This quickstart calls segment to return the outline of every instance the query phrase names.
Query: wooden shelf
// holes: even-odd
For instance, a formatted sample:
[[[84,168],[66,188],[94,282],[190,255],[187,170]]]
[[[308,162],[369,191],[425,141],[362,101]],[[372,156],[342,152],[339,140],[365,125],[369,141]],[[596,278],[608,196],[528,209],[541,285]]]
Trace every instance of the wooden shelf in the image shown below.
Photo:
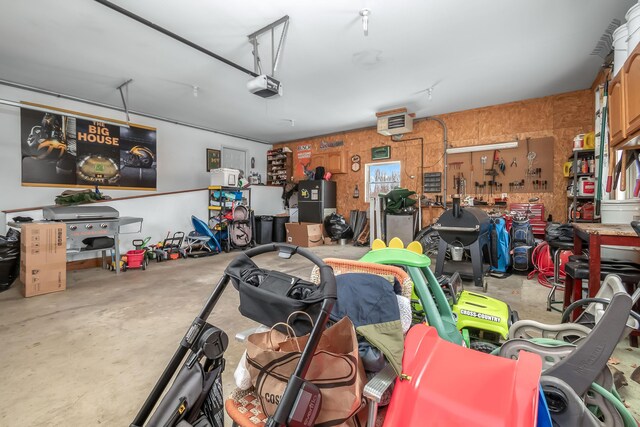
[[[275,185],[280,186],[291,180],[293,168],[293,160],[291,152],[285,152],[280,149],[274,149],[267,152],[267,156],[266,185]]]
[[[593,173],[579,173],[574,176],[578,177],[592,176],[595,174]],[[572,179],[573,179],[574,175],[572,174],[567,178]]]
[[[595,149],[580,149],[578,150],[574,150],[572,154],[568,157],[568,160],[572,160],[577,153],[578,157],[593,155],[595,154]]]

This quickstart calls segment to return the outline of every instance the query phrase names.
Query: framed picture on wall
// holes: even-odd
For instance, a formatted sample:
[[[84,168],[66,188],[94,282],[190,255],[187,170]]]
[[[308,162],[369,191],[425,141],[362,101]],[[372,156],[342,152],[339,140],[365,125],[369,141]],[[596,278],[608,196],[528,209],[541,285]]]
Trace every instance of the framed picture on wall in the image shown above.
[[[400,187],[401,183],[401,161],[393,161],[391,162],[387,162],[371,163],[365,164],[365,201],[368,203],[371,197],[376,197],[380,193],[385,193],[395,188]]]
[[[371,156],[372,160],[383,160],[388,159],[392,156],[391,155],[390,153],[391,147],[387,145],[388,146],[373,147],[371,150]]]
[[[212,170],[217,169],[221,167],[221,151],[216,149],[208,149],[206,150],[207,156],[207,171],[209,172]]]

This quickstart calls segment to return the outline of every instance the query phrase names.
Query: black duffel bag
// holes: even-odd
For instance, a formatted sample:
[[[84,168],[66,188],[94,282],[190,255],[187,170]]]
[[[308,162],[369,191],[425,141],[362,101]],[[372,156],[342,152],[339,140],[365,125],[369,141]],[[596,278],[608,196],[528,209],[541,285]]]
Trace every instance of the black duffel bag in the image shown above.
[[[562,224],[555,222],[551,222],[546,226],[545,231],[545,240],[548,241],[555,240],[565,242],[572,242],[574,238],[574,232],[572,224]]]
[[[227,267],[226,272],[230,277],[235,288],[239,291],[240,299],[239,311],[244,316],[260,323],[268,327],[272,327],[280,322],[285,322],[292,313],[301,311],[309,314],[314,321],[318,318],[322,303],[325,297],[322,287],[288,274],[258,267],[250,258],[244,255],[235,258]],[[297,336],[305,335],[311,331],[312,325],[306,316],[292,317],[289,323],[293,328]],[[276,328],[287,334],[287,330],[277,325]]]

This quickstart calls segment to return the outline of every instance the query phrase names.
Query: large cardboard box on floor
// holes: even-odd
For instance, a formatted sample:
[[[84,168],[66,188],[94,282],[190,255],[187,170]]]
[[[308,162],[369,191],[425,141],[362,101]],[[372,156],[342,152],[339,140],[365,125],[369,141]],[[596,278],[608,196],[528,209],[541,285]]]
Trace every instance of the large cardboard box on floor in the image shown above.
[[[39,223],[22,224],[21,232],[20,280],[23,284],[23,295],[28,297],[66,290],[66,225],[57,222]]]
[[[58,222],[36,223],[23,224],[21,227],[21,260],[25,261],[27,265],[40,265],[66,262],[66,224]]]
[[[20,271],[20,279],[23,284],[23,296],[29,297],[62,291],[66,290],[66,262],[40,265],[29,265],[21,260]]]
[[[304,247],[312,247],[319,246],[324,244],[323,225],[319,223],[313,223],[304,222],[300,223],[286,223],[285,225],[286,229],[287,243]]]

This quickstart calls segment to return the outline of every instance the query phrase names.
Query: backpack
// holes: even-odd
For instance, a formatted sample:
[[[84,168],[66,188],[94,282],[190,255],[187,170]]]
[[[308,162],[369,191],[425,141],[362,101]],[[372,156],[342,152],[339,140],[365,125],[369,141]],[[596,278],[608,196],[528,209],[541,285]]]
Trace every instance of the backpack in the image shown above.
[[[497,272],[506,273],[507,270],[511,263],[511,258],[509,253],[510,245],[510,236],[506,229],[506,221],[502,218],[495,218],[491,220],[491,258],[492,270]]]
[[[528,272],[532,267],[532,254],[535,244],[535,240],[530,222],[528,219],[520,221],[514,219],[510,230],[512,262],[512,268],[517,271]]]

